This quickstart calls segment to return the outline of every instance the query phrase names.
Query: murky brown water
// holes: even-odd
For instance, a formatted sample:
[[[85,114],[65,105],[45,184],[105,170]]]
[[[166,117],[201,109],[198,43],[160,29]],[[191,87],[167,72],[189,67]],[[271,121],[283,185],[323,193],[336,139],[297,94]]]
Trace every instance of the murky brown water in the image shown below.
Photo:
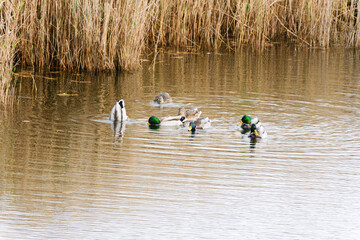
[[[351,50],[307,50],[288,48],[272,48],[260,56],[245,50],[237,54],[179,54],[160,57],[154,71],[148,69],[146,62],[142,71],[127,74],[71,75],[55,72],[38,79],[34,89],[31,78],[23,78],[14,113],[2,112],[0,116],[0,210],[0,239],[290,239],[359,239],[360,230],[360,52]],[[164,127],[154,130],[145,125],[147,118],[152,115],[160,116],[176,115],[178,106],[197,107],[212,120],[212,128],[191,135],[186,128]],[[244,113],[259,116],[268,132],[268,138],[255,144],[241,134],[236,125]],[[107,119],[115,99],[124,98],[130,120],[115,134]],[[163,91],[169,92],[175,102],[164,108],[154,107],[150,102],[156,94]],[[71,93],[73,96],[60,96],[59,93]]]

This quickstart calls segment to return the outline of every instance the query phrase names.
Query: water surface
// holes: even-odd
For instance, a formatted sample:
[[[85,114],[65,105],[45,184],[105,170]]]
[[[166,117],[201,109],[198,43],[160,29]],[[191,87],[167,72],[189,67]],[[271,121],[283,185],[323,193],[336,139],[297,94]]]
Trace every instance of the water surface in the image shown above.
[[[360,52],[352,50],[312,50],[272,47],[260,55],[244,49],[238,53],[167,54],[159,57],[154,68],[147,61],[140,72],[115,74],[67,74],[56,71],[35,76],[36,87],[31,78],[23,77],[19,83],[17,103],[13,112],[0,112],[0,210],[0,239],[278,239],[357,239],[360,235],[360,94]],[[212,128],[191,134],[184,127],[164,127],[149,129],[145,122],[152,115],[161,117],[176,115],[179,106],[200,108],[202,116],[212,118]],[[253,142],[236,127],[244,113],[260,118],[268,133],[268,139]],[[114,126],[107,120],[115,99],[124,99],[130,120],[122,125]],[[150,103],[154,96],[166,90],[173,98],[173,103],[161,108]]]

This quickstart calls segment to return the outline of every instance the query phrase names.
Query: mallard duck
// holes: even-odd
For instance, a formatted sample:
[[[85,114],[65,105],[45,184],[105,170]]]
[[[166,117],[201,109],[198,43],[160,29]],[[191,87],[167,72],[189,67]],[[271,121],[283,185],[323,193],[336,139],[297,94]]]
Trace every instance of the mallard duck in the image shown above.
[[[197,109],[198,108],[192,109],[185,109],[184,107],[180,107],[178,113],[178,115],[183,116],[185,117],[187,121],[193,121],[200,117],[200,116],[202,112]]]
[[[239,125],[240,125],[243,130],[250,130],[251,128],[251,124],[256,124],[257,127],[261,126],[261,123],[257,117],[251,118],[250,116],[246,115],[244,115],[241,120],[238,124]]]
[[[189,132],[190,130],[193,134],[196,130],[197,129],[205,129],[210,127],[211,125],[211,120],[207,117],[203,118],[199,118],[194,121],[191,121],[189,124]]]
[[[265,138],[267,137],[267,133],[265,129],[262,125],[258,126],[256,124],[252,124],[250,130],[251,131],[249,137],[253,139],[260,138]]]
[[[170,103],[172,102],[172,98],[170,96],[167,92],[162,92],[164,93],[161,93],[156,96],[155,97],[153,101],[156,103],[161,104],[166,103]]]
[[[122,99],[118,101],[115,100],[116,103],[115,103],[114,107],[113,107],[109,117],[109,120],[114,121],[124,121],[128,120],[128,116],[127,116],[125,107],[125,103],[123,99]]]
[[[151,116],[148,120],[148,125],[153,127],[156,126],[178,126],[182,125],[185,121],[185,117],[181,116],[169,117],[165,117],[160,119],[154,116]]]

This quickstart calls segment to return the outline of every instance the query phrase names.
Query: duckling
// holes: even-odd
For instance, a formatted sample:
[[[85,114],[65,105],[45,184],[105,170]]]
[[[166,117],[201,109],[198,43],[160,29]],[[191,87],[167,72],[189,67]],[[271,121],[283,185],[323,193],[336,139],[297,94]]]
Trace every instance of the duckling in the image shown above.
[[[193,121],[200,117],[200,116],[202,112],[197,109],[198,108],[192,109],[185,109],[184,107],[180,107],[178,113],[178,115],[183,116],[185,116],[186,120],[189,121]]]
[[[111,121],[124,121],[128,120],[128,116],[127,116],[125,107],[125,103],[123,99],[122,99],[118,101],[115,100],[116,102],[110,114],[109,119]]]
[[[244,115],[241,120],[238,124],[239,125],[240,125],[242,129],[247,131],[251,129],[251,124],[256,124],[257,127],[260,127],[261,125],[261,123],[257,117],[251,118],[250,116],[246,115]]]
[[[250,129],[251,133],[250,133],[249,137],[253,139],[260,138],[265,138],[267,137],[267,133],[264,127],[261,124],[259,127],[255,124],[252,124]]]
[[[166,117],[160,119],[154,116],[151,116],[148,120],[148,125],[151,127],[157,127],[161,125],[164,126],[178,126],[182,125],[185,121],[185,117],[184,116]]]
[[[155,97],[153,101],[156,103],[161,104],[166,103],[170,103],[172,102],[172,98],[170,96],[167,92],[162,92],[164,93],[161,93],[156,96]]]
[[[194,121],[191,121],[189,124],[189,131],[192,131],[190,132],[195,133],[196,129],[205,129],[210,127],[211,125],[211,120],[207,117],[203,117],[205,118],[199,118]]]

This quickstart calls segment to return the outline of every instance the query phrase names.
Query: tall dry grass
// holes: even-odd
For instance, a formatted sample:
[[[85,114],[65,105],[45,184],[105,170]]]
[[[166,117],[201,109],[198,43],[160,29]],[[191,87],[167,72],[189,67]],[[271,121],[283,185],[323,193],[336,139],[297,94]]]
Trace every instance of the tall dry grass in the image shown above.
[[[333,45],[360,47],[360,29],[359,15],[360,5],[358,0],[203,0],[57,0],[50,1],[36,0],[0,0],[2,8],[0,9],[1,19],[0,33],[2,70],[1,74],[2,98],[8,94],[7,90],[9,85],[15,52],[19,51],[21,64],[33,66],[36,70],[56,66],[64,70],[88,70],[92,71],[103,70],[134,70],[140,67],[143,54],[149,52],[157,53],[159,49],[170,48],[186,48],[193,52],[202,49],[218,49],[222,47],[234,49],[246,44],[260,49],[276,41],[289,41],[309,46],[326,48]]]
[[[140,66],[141,55],[145,49],[146,35],[149,23],[148,18],[151,2],[139,0],[111,0],[107,1],[97,0],[74,0],[62,1],[58,0],[52,1],[30,0],[25,4],[24,15],[24,22],[20,37],[23,41],[21,45],[22,59],[23,64],[41,68],[52,66],[59,66],[63,69],[76,70],[113,70],[117,69],[134,70]]]
[[[150,51],[162,47],[180,48],[187,47],[197,50],[201,48],[217,49],[221,47],[235,47],[244,44],[250,44],[258,48],[279,39],[284,39],[301,43],[314,47],[328,47],[332,44],[340,44],[348,46],[359,46],[359,39],[358,0],[226,0],[146,0],[81,0],[53,1],[29,0],[24,4],[21,32],[19,38],[21,42],[22,63],[41,68],[51,66],[59,66],[63,69],[85,70],[135,70],[141,65],[141,56],[146,50]]]
[[[17,51],[17,46],[19,43],[18,32],[21,25],[20,16],[22,10],[23,4],[21,1],[10,1],[12,2],[1,1],[0,4],[0,105],[1,107],[9,105],[12,105],[13,101],[12,97],[14,93],[14,87],[12,83],[12,74],[14,66],[15,58]]]
[[[21,43],[22,63],[41,68],[51,66],[59,66],[63,69],[110,70],[118,69],[127,70],[134,70],[140,66],[142,54],[147,50],[151,51],[156,47],[166,47],[177,48],[190,47],[194,49],[207,48],[214,49],[250,44],[256,47],[261,47],[279,39],[284,39],[301,43],[315,47],[328,47],[332,44],[340,44],[348,46],[359,46],[359,39],[358,0],[226,0],[146,0],[81,0],[53,1],[29,0],[23,3],[20,37]]]

